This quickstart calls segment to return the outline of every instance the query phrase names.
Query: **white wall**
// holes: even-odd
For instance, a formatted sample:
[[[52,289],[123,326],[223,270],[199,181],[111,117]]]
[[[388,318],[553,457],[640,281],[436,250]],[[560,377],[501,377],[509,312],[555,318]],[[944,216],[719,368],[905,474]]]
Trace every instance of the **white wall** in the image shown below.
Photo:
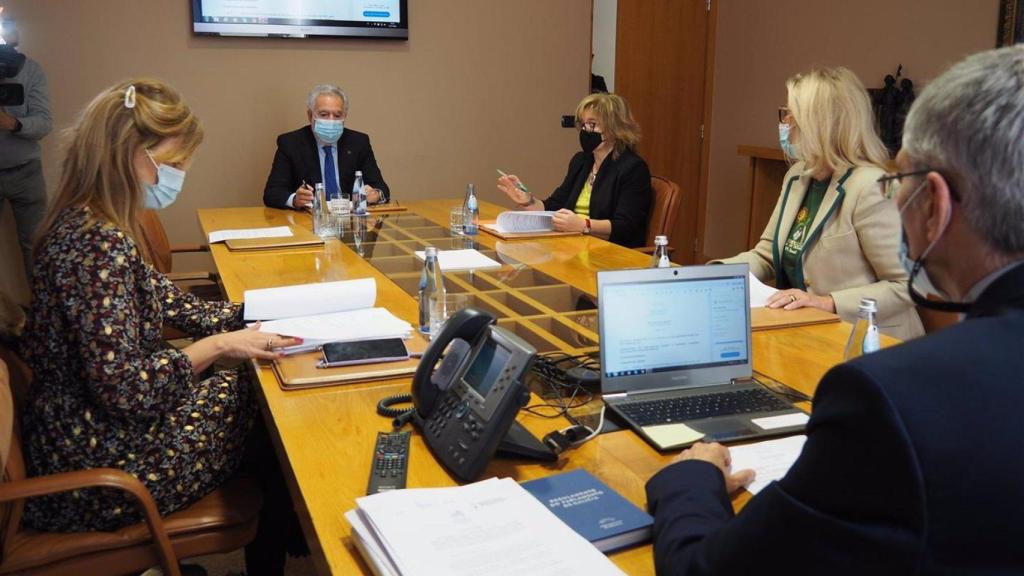
[[[617,17],[617,0],[593,0],[593,25],[592,52],[594,56],[592,66],[592,72],[604,77],[609,91],[614,92],[615,80],[616,27]]]

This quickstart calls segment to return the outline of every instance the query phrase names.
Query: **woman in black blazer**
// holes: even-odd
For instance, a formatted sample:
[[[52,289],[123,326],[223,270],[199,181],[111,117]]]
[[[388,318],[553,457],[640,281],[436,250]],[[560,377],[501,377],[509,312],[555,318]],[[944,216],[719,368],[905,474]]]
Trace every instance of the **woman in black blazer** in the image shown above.
[[[539,202],[530,192],[523,191],[517,175],[501,176],[497,187],[523,210],[542,210],[555,211],[553,222],[555,230],[592,234],[627,247],[644,246],[652,196],[650,172],[644,160],[636,154],[635,147],[640,138],[640,130],[624,99],[614,94],[590,94],[581,101],[576,110],[576,124],[580,129],[581,152],[576,153],[571,160],[564,180],[548,199]]]

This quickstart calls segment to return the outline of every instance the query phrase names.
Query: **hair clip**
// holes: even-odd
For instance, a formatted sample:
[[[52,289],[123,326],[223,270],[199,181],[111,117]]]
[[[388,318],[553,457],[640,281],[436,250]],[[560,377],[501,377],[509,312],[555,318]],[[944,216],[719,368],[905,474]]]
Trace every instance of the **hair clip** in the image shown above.
[[[136,90],[134,85],[130,85],[125,91],[124,100],[124,106],[129,109],[133,109],[136,105]]]

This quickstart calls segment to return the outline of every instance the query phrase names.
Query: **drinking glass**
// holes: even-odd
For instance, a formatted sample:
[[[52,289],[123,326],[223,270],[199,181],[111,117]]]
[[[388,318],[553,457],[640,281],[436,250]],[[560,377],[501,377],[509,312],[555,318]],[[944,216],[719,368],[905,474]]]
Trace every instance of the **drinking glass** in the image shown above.
[[[464,219],[462,206],[455,206],[450,209],[449,216],[449,226],[450,230],[453,235],[463,235]]]

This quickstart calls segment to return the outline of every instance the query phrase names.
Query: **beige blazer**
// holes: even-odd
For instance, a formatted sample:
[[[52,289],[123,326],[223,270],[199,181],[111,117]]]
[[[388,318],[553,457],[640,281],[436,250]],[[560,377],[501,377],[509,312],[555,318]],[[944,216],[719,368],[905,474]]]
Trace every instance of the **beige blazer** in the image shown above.
[[[876,181],[885,172],[875,167],[858,167],[834,176],[812,224],[810,234],[801,258],[803,280],[808,292],[818,295],[832,295],[839,317],[848,322],[856,321],[860,299],[866,297],[877,300],[879,327],[885,333],[903,340],[923,335],[923,328],[908,292],[907,275],[897,255],[902,231],[896,201],[885,199]],[[775,281],[777,267],[781,266],[781,249],[804,199],[811,178],[803,173],[803,162],[798,162],[786,173],[781,194],[769,222],[756,246],[751,250],[719,262],[734,263],[747,262],[754,276],[764,282]]]

